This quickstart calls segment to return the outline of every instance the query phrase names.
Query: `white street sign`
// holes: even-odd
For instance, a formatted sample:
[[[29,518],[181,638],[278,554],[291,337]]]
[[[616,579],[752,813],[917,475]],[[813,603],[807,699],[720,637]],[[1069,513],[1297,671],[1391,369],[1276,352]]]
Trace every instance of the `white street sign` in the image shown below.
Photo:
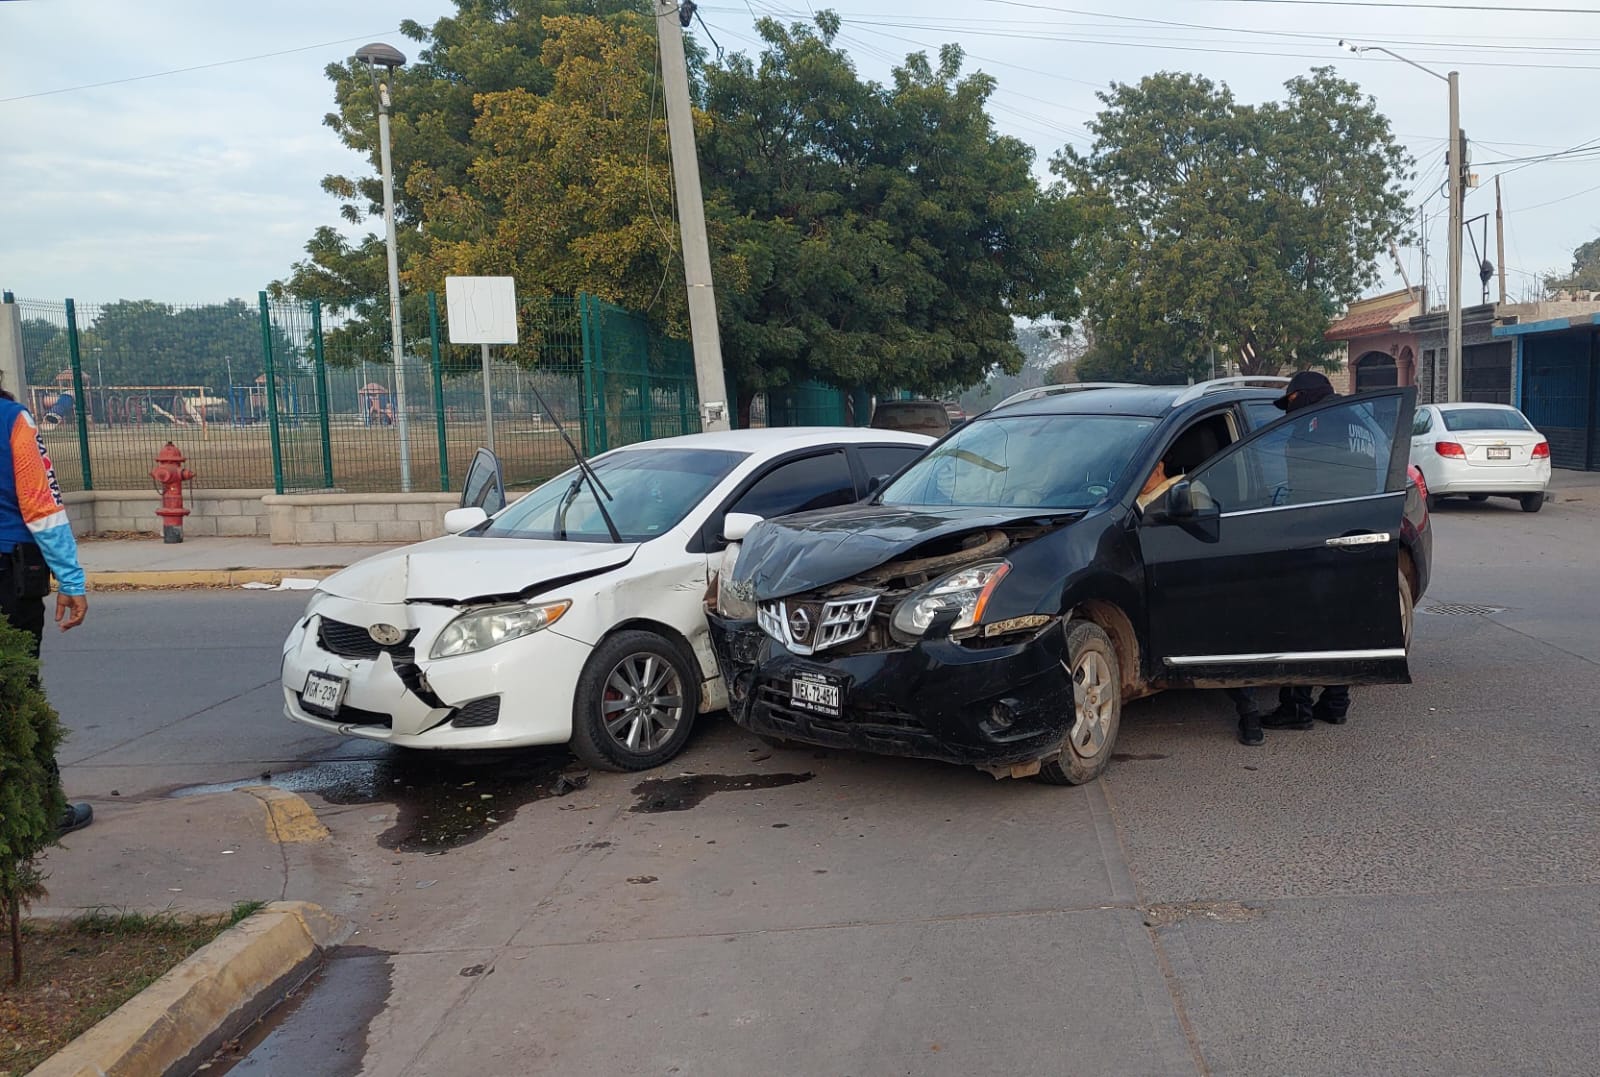
[[[514,344],[518,342],[514,280],[510,277],[466,277],[446,276],[446,307],[449,341],[453,344]]]

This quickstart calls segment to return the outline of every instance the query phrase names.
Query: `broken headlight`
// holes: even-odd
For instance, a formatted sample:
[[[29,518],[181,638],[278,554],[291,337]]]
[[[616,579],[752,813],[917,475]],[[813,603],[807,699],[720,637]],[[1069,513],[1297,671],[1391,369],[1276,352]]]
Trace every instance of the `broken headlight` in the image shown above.
[[[543,630],[556,622],[572,606],[569,600],[536,604],[520,603],[486,607],[465,612],[448,624],[435,641],[430,652],[430,658],[437,659],[482,651],[498,644]]]
[[[914,638],[923,636],[934,620],[947,611],[956,611],[957,616],[951,627],[952,632],[969,628],[981,622],[985,607],[994,589],[1010,569],[1009,562],[995,561],[967,566],[930,583],[909,596],[898,605],[892,620],[892,628],[897,635]]]

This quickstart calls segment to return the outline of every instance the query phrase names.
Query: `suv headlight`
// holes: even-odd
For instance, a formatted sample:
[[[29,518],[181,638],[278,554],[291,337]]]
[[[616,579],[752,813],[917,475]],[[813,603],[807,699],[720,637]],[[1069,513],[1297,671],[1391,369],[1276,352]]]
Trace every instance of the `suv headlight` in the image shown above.
[[[921,637],[940,614],[948,610],[959,611],[951,631],[956,631],[974,626],[982,620],[985,607],[993,591],[1011,567],[1007,561],[978,563],[961,569],[928,584],[902,601],[893,615],[892,628],[896,633],[906,637]]]
[[[554,602],[535,604],[512,604],[486,607],[466,612],[448,624],[435,641],[429,657],[435,659],[478,652],[507,641],[540,631],[556,623],[572,605],[568,599]]]

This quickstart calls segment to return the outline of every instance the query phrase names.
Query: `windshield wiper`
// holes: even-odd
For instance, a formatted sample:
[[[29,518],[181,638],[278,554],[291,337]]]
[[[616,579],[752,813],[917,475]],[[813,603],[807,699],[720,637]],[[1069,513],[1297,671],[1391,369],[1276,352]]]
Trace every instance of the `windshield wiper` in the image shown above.
[[[620,544],[623,540],[601,497],[611,501],[612,496],[599,479],[568,435],[563,426],[537,388],[529,382],[529,386],[545,413],[550,419],[576,461],[579,473],[563,500],[563,506],[559,516],[559,538],[565,538],[565,518],[566,508],[574,498],[579,481],[587,481],[600,513],[605,523],[612,542]]]

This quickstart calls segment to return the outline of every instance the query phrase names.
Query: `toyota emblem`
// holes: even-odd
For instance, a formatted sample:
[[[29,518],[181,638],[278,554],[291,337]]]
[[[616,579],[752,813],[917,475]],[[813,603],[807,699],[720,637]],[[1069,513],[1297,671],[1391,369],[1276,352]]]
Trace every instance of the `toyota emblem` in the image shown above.
[[[374,642],[381,646],[388,647],[400,644],[405,639],[405,633],[399,628],[390,624],[380,623],[369,627],[369,635]]]
[[[811,628],[811,621],[809,616],[803,608],[796,608],[790,612],[788,619],[788,625],[791,636],[796,642],[802,642],[807,639]]]

